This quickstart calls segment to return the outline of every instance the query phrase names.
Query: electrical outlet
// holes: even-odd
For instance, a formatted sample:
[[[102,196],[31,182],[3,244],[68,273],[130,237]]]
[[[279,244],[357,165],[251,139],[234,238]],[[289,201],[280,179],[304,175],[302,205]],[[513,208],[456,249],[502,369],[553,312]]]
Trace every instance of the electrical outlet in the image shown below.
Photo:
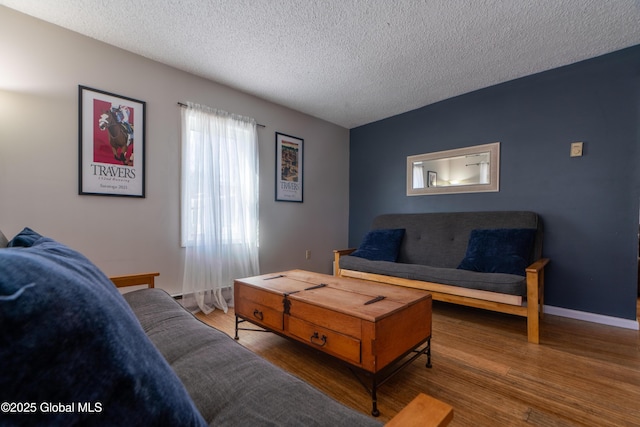
[[[571,145],[570,156],[573,157],[579,157],[583,155],[583,142],[572,142]]]
[[[305,254],[305,258],[306,260],[310,260],[311,258],[311,252],[310,250],[306,250]]]

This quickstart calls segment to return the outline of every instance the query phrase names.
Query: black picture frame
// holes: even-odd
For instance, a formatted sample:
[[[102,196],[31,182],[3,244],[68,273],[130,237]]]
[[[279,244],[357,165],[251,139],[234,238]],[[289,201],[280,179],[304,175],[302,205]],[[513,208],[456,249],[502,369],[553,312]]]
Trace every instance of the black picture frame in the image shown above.
[[[427,187],[437,187],[437,172],[433,171],[428,171],[427,183]]]
[[[275,133],[276,140],[275,197],[276,201],[296,202],[303,203],[304,175],[304,140],[300,138],[278,132]]]
[[[78,191],[80,195],[93,195],[135,197],[142,198],[146,197],[146,184],[145,180],[146,170],[146,102],[97,89],[79,85],[79,183]]]

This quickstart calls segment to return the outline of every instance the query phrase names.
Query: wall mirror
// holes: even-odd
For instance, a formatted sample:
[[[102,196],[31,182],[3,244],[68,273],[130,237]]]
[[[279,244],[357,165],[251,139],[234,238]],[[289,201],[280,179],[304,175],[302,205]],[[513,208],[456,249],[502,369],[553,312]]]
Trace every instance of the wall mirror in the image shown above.
[[[407,156],[407,196],[422,195],[460,193],[483,192],[499,192],[499,166],[500,142],[474,146],[431,153]]]

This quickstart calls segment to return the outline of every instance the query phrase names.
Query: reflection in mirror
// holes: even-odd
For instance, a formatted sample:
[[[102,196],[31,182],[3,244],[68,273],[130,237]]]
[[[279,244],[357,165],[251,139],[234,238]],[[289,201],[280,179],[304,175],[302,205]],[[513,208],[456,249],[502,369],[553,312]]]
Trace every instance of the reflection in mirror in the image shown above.
[[[412,156],[407,157],[407,195],[458,193],[495,191],[499,191],[499,143],[495,143]]]
[[[484,152],[465,156],[461,156],[437,159],[426,161],[417,161],[413,162],[413,188],[437,187],[482,184],[488,184],[490,180],[489,178],[490,152]]]

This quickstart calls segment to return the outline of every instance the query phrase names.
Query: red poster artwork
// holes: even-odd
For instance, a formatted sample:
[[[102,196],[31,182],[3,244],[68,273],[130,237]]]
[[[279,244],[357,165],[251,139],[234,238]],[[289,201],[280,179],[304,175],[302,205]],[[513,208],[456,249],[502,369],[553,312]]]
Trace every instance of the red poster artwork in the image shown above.
[[[125,166],[134,166],[134,133],[133,129],[134,117],[134,109],[123,104],[116,104],[98,99],[93,99],[93,161],[97,163],[102,163],[115,164]]]

